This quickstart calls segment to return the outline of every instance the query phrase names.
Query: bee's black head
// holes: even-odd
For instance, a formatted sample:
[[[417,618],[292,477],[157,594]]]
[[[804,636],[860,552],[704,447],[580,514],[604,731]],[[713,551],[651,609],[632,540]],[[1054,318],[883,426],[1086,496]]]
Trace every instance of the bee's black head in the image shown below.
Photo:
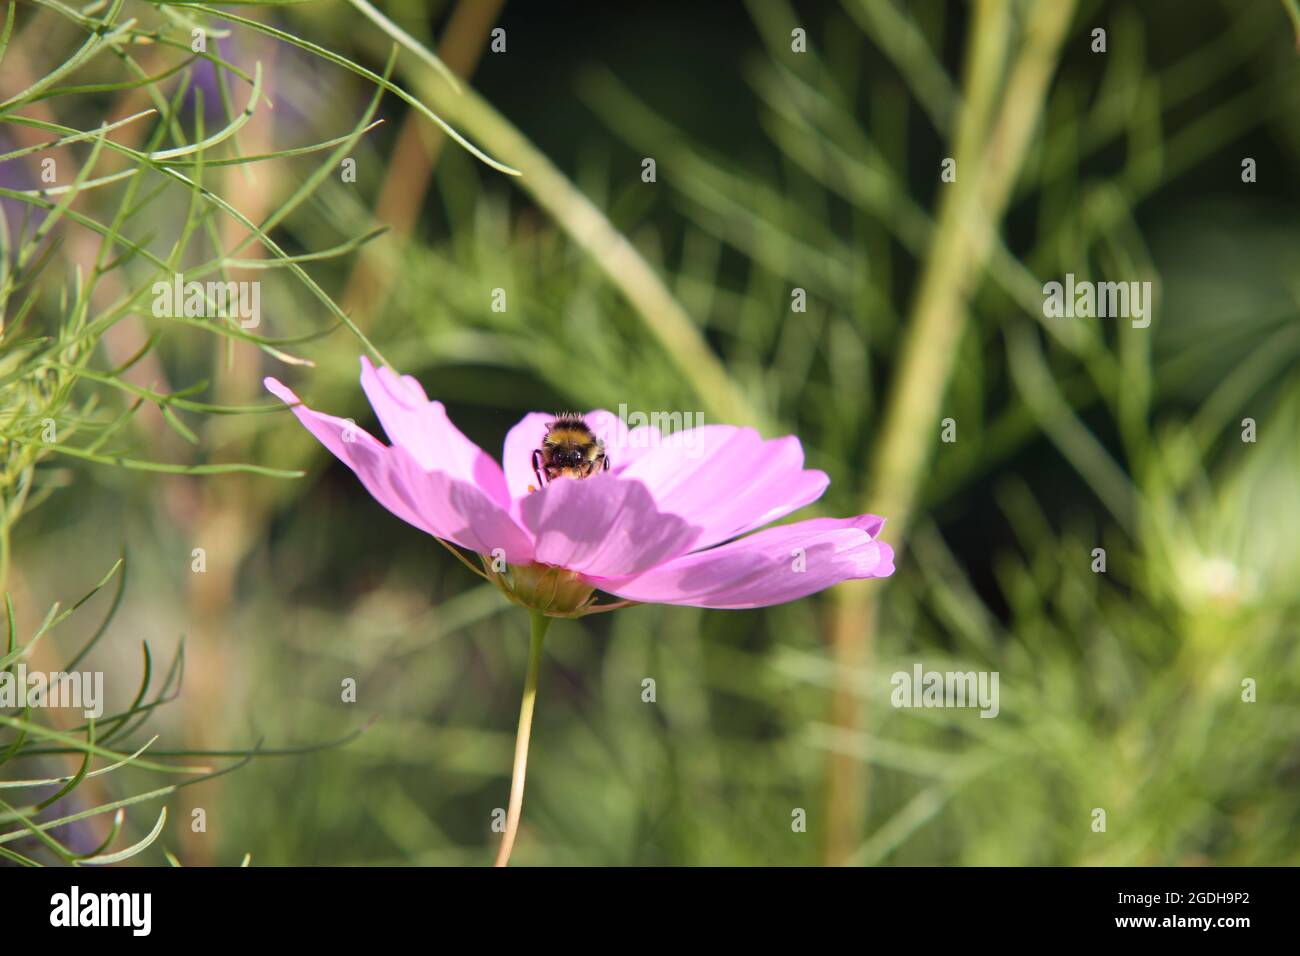
[[[557,467],[566,468],[577,468],[583,461],[583,453],[580,448],[569,446],[552,449],[552,461]]]

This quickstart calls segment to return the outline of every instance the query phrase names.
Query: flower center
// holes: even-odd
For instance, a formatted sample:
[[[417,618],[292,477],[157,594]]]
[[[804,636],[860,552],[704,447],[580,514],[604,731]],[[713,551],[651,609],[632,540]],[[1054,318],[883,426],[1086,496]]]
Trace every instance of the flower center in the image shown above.
[[[492,573],[493,580],[512,601],[551,617],[567,617],[576,616],[593,601],[594,588],[576,573],[561,567],[533,562],[527,565],[509,565],[504,573]]]

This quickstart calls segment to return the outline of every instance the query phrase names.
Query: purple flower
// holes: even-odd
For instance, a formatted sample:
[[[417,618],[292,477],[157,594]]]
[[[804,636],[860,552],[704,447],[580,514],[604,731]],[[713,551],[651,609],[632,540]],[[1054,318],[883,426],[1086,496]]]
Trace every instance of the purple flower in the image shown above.
[[[753,608],[794,600],[849,579],[889,576],[894,570],[892,548],[876,539],[885,520],[872,514],[843,519],[822,518],[758,530],[819,498],[829,483],[825,473],[804,468],[802,447],[795,436],[765,441],[752,429],[723,425],[702,426],[664,436],[652,425],[633,428],[607,410],[562,418],[531,412],[506,434],[502,466],[454,427],[440,401],[430,401],[416,380],[373,365],[362,357],[361,384],[392,445],[386,445],[346,420],[310,409],[274,377],[265,379],[266,388],[290,405],[302,424],[355,473],[372,496],[393,514],[438,539],[480,554],[483,572],[451,548],[473,570],[497,584],[510,599],[530,609],[530,650],[518,725],[508,811],[495,865],[507,866],[519,830],[532,720],[546,631],[552,617],[575,617],[644,602],[723,608]],[[612,604],[594,604],[597,589],[626,599]]]
[[[497,558],[496,580],[511,598],[552,616],[576,616],[602,606],[590,604],[593,588],[633,601],[721,608],[751,608],[793,601],[845,580],[889,576],[894,570],[892,547],[876,539],[885,520],[874,515],[815,519],[757,530],[820,498],[829,482],[824,472],[804,468],[803,448],[794,436],[765,441],[754,429],[712,424],[663,437],[650,425],[629,430],[623,420],[603,409],[583,416],[611,458],[610,470],[581,480],[559,477],[539,489],[531,460],[554,416],[530,412],[505,436],[503,466],[465,437],[451,422],[442,403],[429,400],[416,380],[373,365],[362,357],[361,384],[391,443],[387,446],[348,421],[310,409],[276,379],[266,378],[266,388],[290,405],[303,426],[356,474],[371,495],[393,514],[429,534],[480,554],[489,571]]]

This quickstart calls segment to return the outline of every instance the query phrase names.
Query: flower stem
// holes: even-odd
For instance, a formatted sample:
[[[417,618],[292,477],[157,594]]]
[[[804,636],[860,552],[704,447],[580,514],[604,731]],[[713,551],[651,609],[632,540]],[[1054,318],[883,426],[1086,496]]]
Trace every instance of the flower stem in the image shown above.
[[[502,161],[526,173],[516,182],[583,249],[633,306],[642,321],[699,396],[704,408],[716,421],[740,421],[757,426],[767,421],[763,408],[750,401],[706,339],[693,318],[638,249],[608,218],[528,137],[469,86],[457,94],[427,69],[408,75],[423,101]]]
[[[1012,21],[1012,6],[1003,0],[983,0],[975,5],[965,72],[962,113],[953,154],[963,177],[945,190],[895,366],[889,395],[875,441],[862,510],[888,515],[890,531],[900,541],[926,480],[943,403],[966,330],[971,300],[996,246],[997,233],[1030,147],[1075,5],[1074,0],[1028,6],[1029,16],[1019,29]],[[855,685],[872,665],[882,589],[855,582],[837,589],[832,636],[833,657],[842,680],[833,690],[830,722],[841,732],[862,737],[867,733],[865,700]],[[825,862],[836,865],[852,860],[864,841],[870,765],[855,754],[833,753],[828,764]],[[1002,71],[1010,53],[1015,55],[1004,85]],[[1009,41],[1023,34],[1019,49],[1012,52]]]
[[[532,720],[541,662],[544,638],[551,619],[536,611],[531,613],[530,647],[527,671],[519,717],[510,794],[505,831],[494,865],[502,868],[508,864],[518,830],[521,814]]]

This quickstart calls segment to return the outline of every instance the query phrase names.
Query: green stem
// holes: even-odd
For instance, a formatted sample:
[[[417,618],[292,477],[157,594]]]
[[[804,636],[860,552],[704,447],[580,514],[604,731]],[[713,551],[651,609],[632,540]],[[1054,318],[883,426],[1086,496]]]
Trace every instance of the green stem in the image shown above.
[[[890,390],[871,459],[873,463],[861,509],[885,515],[896,540],[904,533],[926,481],[945,398],[966,327],[970,301],[993,252],[998,229],[1031,144],[1075,5],[1074,0],[1029,5],[1027,19],[1019,29],[1011,20],[1013,5],[1003,0],[981,0],[975,5],[954,155],[960,172],[957,181],[945,188]],[[831,651],[842,678],[832,692],[831,723],[848,733],[865,735],[868,713],[859,686],[872,662],[882,588],[861,581],[837,587]],[[833,753],[828,763],[825,860],[837,865],[855,858],[865,835],[869,765],[856,755]],[[1003,87],[1002,78],[1012,36],[1024,34]]]
[[[531,614],[530,645],[529,657],[518,725],[510,795],[505,830],[494,866],[501,867],[507,866],[515,842],[521,815],[532,720],[540,670],[544,638],[551,619],[534,610]]]
[[[717,421],[764,425],[768,422],[766,410],[750,402],[705,338],[703,332],[644,256],[595,204],[518,129],[472,89],[467,87],[459,94],[453,93],[441,79],[435,80],[429,70],[409,74],[423,98],[489,150],[523,173],[516,183],[584,250],[633,306],[642,321],[704,404],[704,409]]]

